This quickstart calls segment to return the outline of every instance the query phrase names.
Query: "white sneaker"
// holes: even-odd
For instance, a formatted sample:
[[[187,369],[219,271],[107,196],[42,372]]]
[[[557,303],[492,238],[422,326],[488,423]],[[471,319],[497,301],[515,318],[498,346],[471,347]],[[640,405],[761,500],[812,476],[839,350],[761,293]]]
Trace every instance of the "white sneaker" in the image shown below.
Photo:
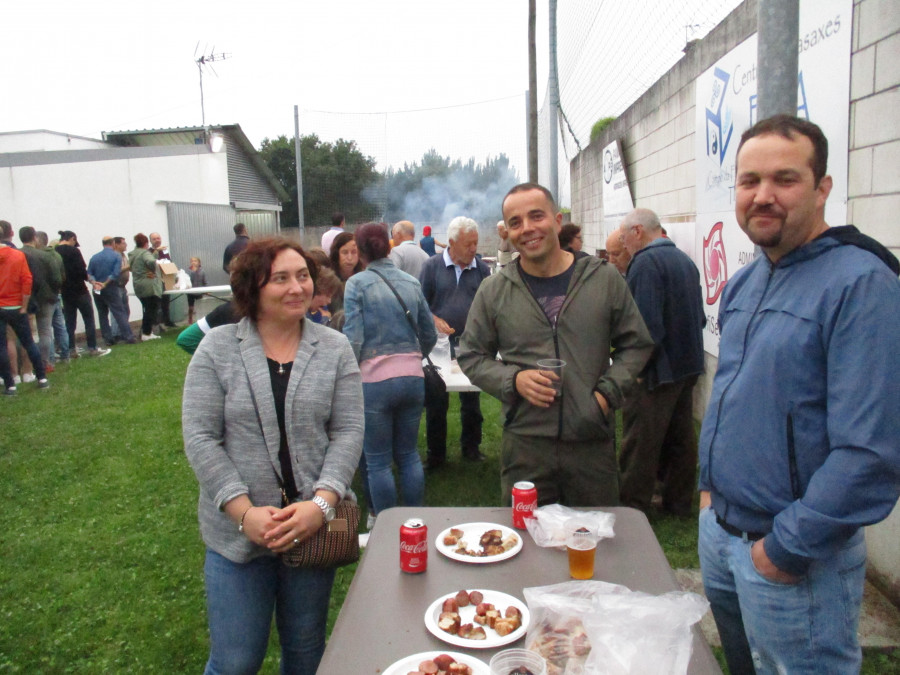
[[[152,333],[149,335],[141,335],[141,340],[142,342],[147,341],[158,339],[160,339],[160,336]]]
[[[22,381],[25,383],[30,383],[36,381],[37,379],[34,373],[27,373],[22,376]]]
[[[17,375],[15,375],[14,378],[14,383],[16,384],[20,384],[22,383],[22,379],[21,376]]]
[[[88,350],[88,354],[91,356],[104,356],[111,353],[111,349],[107,348],[96,348]]]
[[[371,531],[376,521],[376,516],[370,512],[367,516],[366,529]]]

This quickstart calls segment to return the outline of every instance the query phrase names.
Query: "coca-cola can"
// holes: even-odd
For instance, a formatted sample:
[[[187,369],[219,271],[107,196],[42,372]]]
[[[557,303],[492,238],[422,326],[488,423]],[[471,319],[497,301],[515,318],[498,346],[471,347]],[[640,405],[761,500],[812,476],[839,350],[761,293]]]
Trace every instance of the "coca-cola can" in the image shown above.
[[[400,529],[400,567],[403,572],[412,573],[421,573],[426,571],[428,555],[427,527],[422,519],[412,518],[404,522]]]
[[[514,484],[512,491],[512,517],[513,527],[520,529],[526,530],[525,519],[534,517],[533,513],[537,506],[537,490],[532,482],[524,481],[519,481]]]

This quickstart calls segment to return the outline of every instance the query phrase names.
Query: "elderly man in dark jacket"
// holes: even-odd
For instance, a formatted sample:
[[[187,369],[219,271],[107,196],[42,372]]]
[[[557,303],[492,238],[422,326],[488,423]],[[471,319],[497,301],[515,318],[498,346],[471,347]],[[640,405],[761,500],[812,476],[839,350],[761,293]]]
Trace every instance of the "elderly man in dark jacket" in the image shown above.
[[[624,436],[620,459],[622,504],[649,510],[657,477],[660,473],[663,483],[662,508],[676,515],[689,516],[696,484],[697,452],[693,418],[693,389],[704,366],[702,330],[705,324],[699,273],[692,260],[664,235],[657,215],[649,209],[637,208],[627,215],[622,224],[623,242],[632,259],[628,267],[626,279],[654,343],[654,351],[639,379],[639,385],[623,409]]]

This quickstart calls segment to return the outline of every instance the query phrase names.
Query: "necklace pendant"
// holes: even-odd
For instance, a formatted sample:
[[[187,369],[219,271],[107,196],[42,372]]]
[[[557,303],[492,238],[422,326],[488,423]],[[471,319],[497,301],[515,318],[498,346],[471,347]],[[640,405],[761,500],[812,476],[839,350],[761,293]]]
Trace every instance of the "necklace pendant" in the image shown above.
[[[279,367],[277,372],[278,374],[283,375],[284,373],[283,364],[279,363]]]

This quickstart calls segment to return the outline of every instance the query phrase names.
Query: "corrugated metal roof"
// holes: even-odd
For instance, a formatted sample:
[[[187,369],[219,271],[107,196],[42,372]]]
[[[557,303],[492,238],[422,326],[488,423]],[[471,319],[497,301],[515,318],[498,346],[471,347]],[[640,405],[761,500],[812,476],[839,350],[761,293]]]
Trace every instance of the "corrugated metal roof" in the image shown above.
[[[282,202],[288,201],[290,196],[262,159],[238,124],[212,125],[206,127],[186,127],[162,129],[153,129],[107,132],[103,132],[103,138],[113,144],[125,146],[204,145],[209,132],[221,132],[238,145],[255,168],[264,178]]]

